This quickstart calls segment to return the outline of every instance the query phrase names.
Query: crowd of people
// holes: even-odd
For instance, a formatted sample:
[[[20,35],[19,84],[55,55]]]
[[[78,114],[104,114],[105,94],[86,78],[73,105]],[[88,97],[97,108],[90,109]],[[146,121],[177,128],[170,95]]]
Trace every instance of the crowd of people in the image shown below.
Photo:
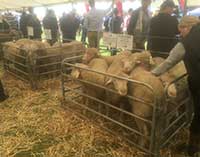
[[[76,40],[76,35],[78,30],[82,30],[82,34],[81,41],[86,44],[86,39],[88,36],[88,42],[90,47],[99,47],[99,41],[102,36],[103,31],[119,34],[122,33],[127,33],[134,36],[134,40],[137,49],[145,49],[145,42],[148,41],[147,49],[154,51],[169,52],[170,49],[176,44],[177,40],[176,35],[179,33],[177,28],[178,24],[177,16],[173,16],[175,5],[171,0],[167,0],[160,6],[160,10],[158,14],[152,18],[149,9],[150,3],[151,5],[151,0],[141,0],[141,7],[133,11],[134,10],[130,8],[127,13],[123,15],[122,11],[118,9],[116,5],[118,2],[118,0],[113,0],[111,6],[106,10],[102,10],[96,9],[95,2],[94,0],[89,0],[90,10],[82,16],[77,15],[75,9],[68,13],[63,13],[62,17],[58,18],[53,10],[47,10],[44,18],[40,21],[33,11],[33,7],[23,11],[18,21],[16,17],[15,17],[9,12],[3,16],[6,20],[12,30],[13,29],[20,30],[24,38],[41,39],[42,33],[50,33],[51,39],[46,39],[51,45],[55,43],[62,34],[63,42],[69,42],[72,40]],[[5,26],[0,27],[4,29],[8,29],[8,24],[7,27],[4,23]],[[165,32],[161,30],[167,28]],[[114,4],[116,6],[113,8]]]

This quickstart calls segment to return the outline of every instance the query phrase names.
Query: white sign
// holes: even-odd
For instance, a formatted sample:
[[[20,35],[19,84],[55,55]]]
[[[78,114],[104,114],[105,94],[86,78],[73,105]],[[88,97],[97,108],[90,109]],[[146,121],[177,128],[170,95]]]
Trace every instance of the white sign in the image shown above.
[[[46,38],[47,39],[51,40],[52,38],[51,30],[49,29],[44,29],[44,31]]]
[[[33,27],[28,26],[27,28],[28,36],[34,36],[34,32]]]
[[[103,36],[103,41],[104,45],[109,47],[116,48],[117,46],[117,35],[116,34],[108,33],[104,33]]]
[[[117,37],[117,48],[125,50],[132,50],[133,48],[133,36],[124,34],[118,34]]]

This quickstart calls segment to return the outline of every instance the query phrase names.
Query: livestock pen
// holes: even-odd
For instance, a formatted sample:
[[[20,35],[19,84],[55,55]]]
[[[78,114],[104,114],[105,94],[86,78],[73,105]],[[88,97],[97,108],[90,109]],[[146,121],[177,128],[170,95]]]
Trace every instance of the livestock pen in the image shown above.
[[[18,78],[27,82],[28,81],[33,89],[37,89],[37,85],[40,80],[57,76],[60,74],[61,64],[61,62],[64,58],[79,55],[84,53],[85,47],[80,42],[76,42],[76,44],[62,44],[60,43],[59,45],[45,48],[41,48],[37,49],[29,50],[21,48],[16,45],[13,45],[9,43],[4,43],[4,66],[5,70]]]
[[[179,90],[176,98],[172,98],[167,95],[167,91],[171,84],[175,83],[177,84],[188,76],[185,74],[179,77],[169,84],[165,89],[164,100],[159,103],[155,90],[148,84],[142,82],[97,71],[86,68],[80,67],[70,62],[74,59],[79,60],[82,56],[76,56],[64,59],[61,66],[62,73],[62,89],[64,101],[61,105],[66,109],[75,113],[82,117],[90,120],[98,126],[103,128],[117,137],[121,137],[128,142],[149,156],[158,157],[160,156],[160,151],[170,144],[171,141],[179,131],[190,123],[192,115],[191,100],[188,90]],[[73,68],[80,68],[80,69],[91,73],[95,73],[99,75],[108,76],[114,79],[126,80],[130,84],[140,86],[150,93],[153,97],[153,101],[144,100],[144,97],[135,97],[129,93],[125,96],[123,96],[119,103],[116,104],[108,103],[107,98],[101,99],[94,97],[85,93],[82,87],[84,85],[96,87],[96,90],[102,89],[106,92],[110,92],[114,95],[119,95],[116,91],[105,86],[99,85],[87,80],[72,78],[70,73]],[[143,107],[144,111],[146,107],[151,113],[151,117],[142,116],[134,113],[133,106],[139,104]],[[142,127],[137,126],[139,122]]]

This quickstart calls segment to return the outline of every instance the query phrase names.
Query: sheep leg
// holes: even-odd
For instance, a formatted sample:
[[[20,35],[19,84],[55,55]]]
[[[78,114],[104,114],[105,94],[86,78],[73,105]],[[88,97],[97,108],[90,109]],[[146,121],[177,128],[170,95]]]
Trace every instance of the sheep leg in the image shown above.
[[[106,105],[105,108],[106,112],[106,116],[110,117],[109,116],[109,106]]]
[[[123,118],[124,115],[122,111],[120,111],[120,120],[119,118],[120,122],[124,122],[123,121],[124,116]],[[121,104],[119,105],[121,110],[125,109],[124,108],[124,104],[123,103],[119,103]]]
[[[143,121],[139,120],[136,120],[136,123],[139,130],[143,135],[147,137],[149,135],[148,131],[149,133],[148,128],[147,123],[146,125]],[[145,148],[146,148],[147,144],[147,139],[146,141],[145,137],[143,137],[139,136],[138,143],[139,145]]]

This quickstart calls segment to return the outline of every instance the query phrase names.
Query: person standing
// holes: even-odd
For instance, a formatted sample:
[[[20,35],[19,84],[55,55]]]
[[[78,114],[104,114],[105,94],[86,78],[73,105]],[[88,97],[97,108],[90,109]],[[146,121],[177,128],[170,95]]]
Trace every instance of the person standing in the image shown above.
[[[128,11],[127,15],[125,16],[124,20],[123,24],[124,22],[123,31],[126,32],[127,32],[128,24],[129,26],[131,16],[133,12],[133,10],[131,7]]]
[[[123,20],[122,17],[118,16],[118,9],[116,8],[113,9],[113,14],[111,18],[110,17],[109,25],[109,29],[111,33],[119,34],[122,33],[122,26],[121,28]]]
[[[76,16],[75,13],[75,11],[74,11],[70,12],[71,13],[65,15],[64,13],[63,17],[60,20],[60,26],[63,38],[63,42],[65,43],[66,42],[71,42],[72,40],[76,40],[76,33],[79,27],[80,23],[80,22]]]
[[[175,6],[174,2],[170,0],[167,0],[163,2],[160,7],[160,11],[158,15],[153,17],[150,22],[150,29],[148,35],[148,44],[147,49],[151,51],[167,52],[169,53],[171,49],[175,46],[178,40],[177,41],[176,35],[179,33],[178,28],[178,21],[176,17],[174,16],[172,16]],[[166,59],[166,55],[158,53],[157,54],[152,53],[153,58],[155,56],[165,57]]]
[[[10,26],[10,29],[18,30],[18,23],[17,16],[14,15],[10,12],[8,12],[3,15],[6,20]]]
[[[27,30],[29,26],[31,28],[33,29],[33,35],[29,35],[28,33],[29,38],[34,39],[41,39],[42,30],[40,21],[39,20],[35,14],[34,15],[33,8],[32,7],[28,8],[30,14],[28,14],[27,20],[28,18],[27,25]]]
[[[122,32],[122,23],[123,21],[122,16],[121,18],[118,14],[118,9],[116,8],[113,9],[113,14],[111,18],[110,17],[109,25],[109,29],[111,33],[117,34],[121,34]],[[114,55],[116,55],[117,51],[117,49],[115,48],[111,48],[111,53],[112,57]]]
[[[134,37],[134,41],[136,45],[136,48],[140,49],[144,49],[144,45],[146,41],[147,38],[147,34],[149,29],[150,18],[150,14],[148,8],[151,3],[151,0],[142,0],[142,6],[133,12],[128,26],[127,31],[129,35],[133,35]]]
[[[6,19],[1,15],[0,16],[0,32],[3,33],[9,33],[10,31],[10,26]]]
[[[103,17],[105,17],[108,12],[109,12],[113,5],[114,1],[114,0],[112,1],[112,5],[106,10],[105,11],[97,10],[95,7],[95,0],[89,0],[89,4],[91,8],[91,9],[86,16],[84,23],[85,28],[87,28],[87,34],[88,38],[89,46],[90,47],[98,48],[99,46],[99,41],[102,35],[102,31]]]
[[[81,42],[85,44],[86,43],[87,33],[87,28],[85,28],[84,23],[85,18],[85,14],[84,14],[81,20],[81,27],[82,31],[81,38]]]
[[[44,30],[48,31],[46,30],[48,30],[51,36],[51,39],[46,40],[52,45],[57,41],[58,27],[57,19],[54,11],[52,10],[47,10],[46,15],[43,20],[43,24]]]
[[[178,43],[176,45],[170,52],[170,53],[167,59],[160,65],[151,71],[155,76],[159,76],[166,72],[175,65],[182,60],[183,60],[188,74],[188,83],[191,94],[193,99],[194,115],[193,119],[190,126],[190,133],[188,147],[188,154],[192,157],[196,156],[195,155],[195,154],[200,153],[200,124],[199,126],[200,120],[200,52],[199,54],[200,48],[200,21],[197,17],[191,16],[184,16],[181,20],[178,27],[181,35],[182,36],[182,40]]]
[[[20,31],[21,31],[24,38],[27,38],[28,37],[27,26],[28,19],[28,15],[25,10],[21,13],[23,14],[21,15],[19,24],[20,26]]]

